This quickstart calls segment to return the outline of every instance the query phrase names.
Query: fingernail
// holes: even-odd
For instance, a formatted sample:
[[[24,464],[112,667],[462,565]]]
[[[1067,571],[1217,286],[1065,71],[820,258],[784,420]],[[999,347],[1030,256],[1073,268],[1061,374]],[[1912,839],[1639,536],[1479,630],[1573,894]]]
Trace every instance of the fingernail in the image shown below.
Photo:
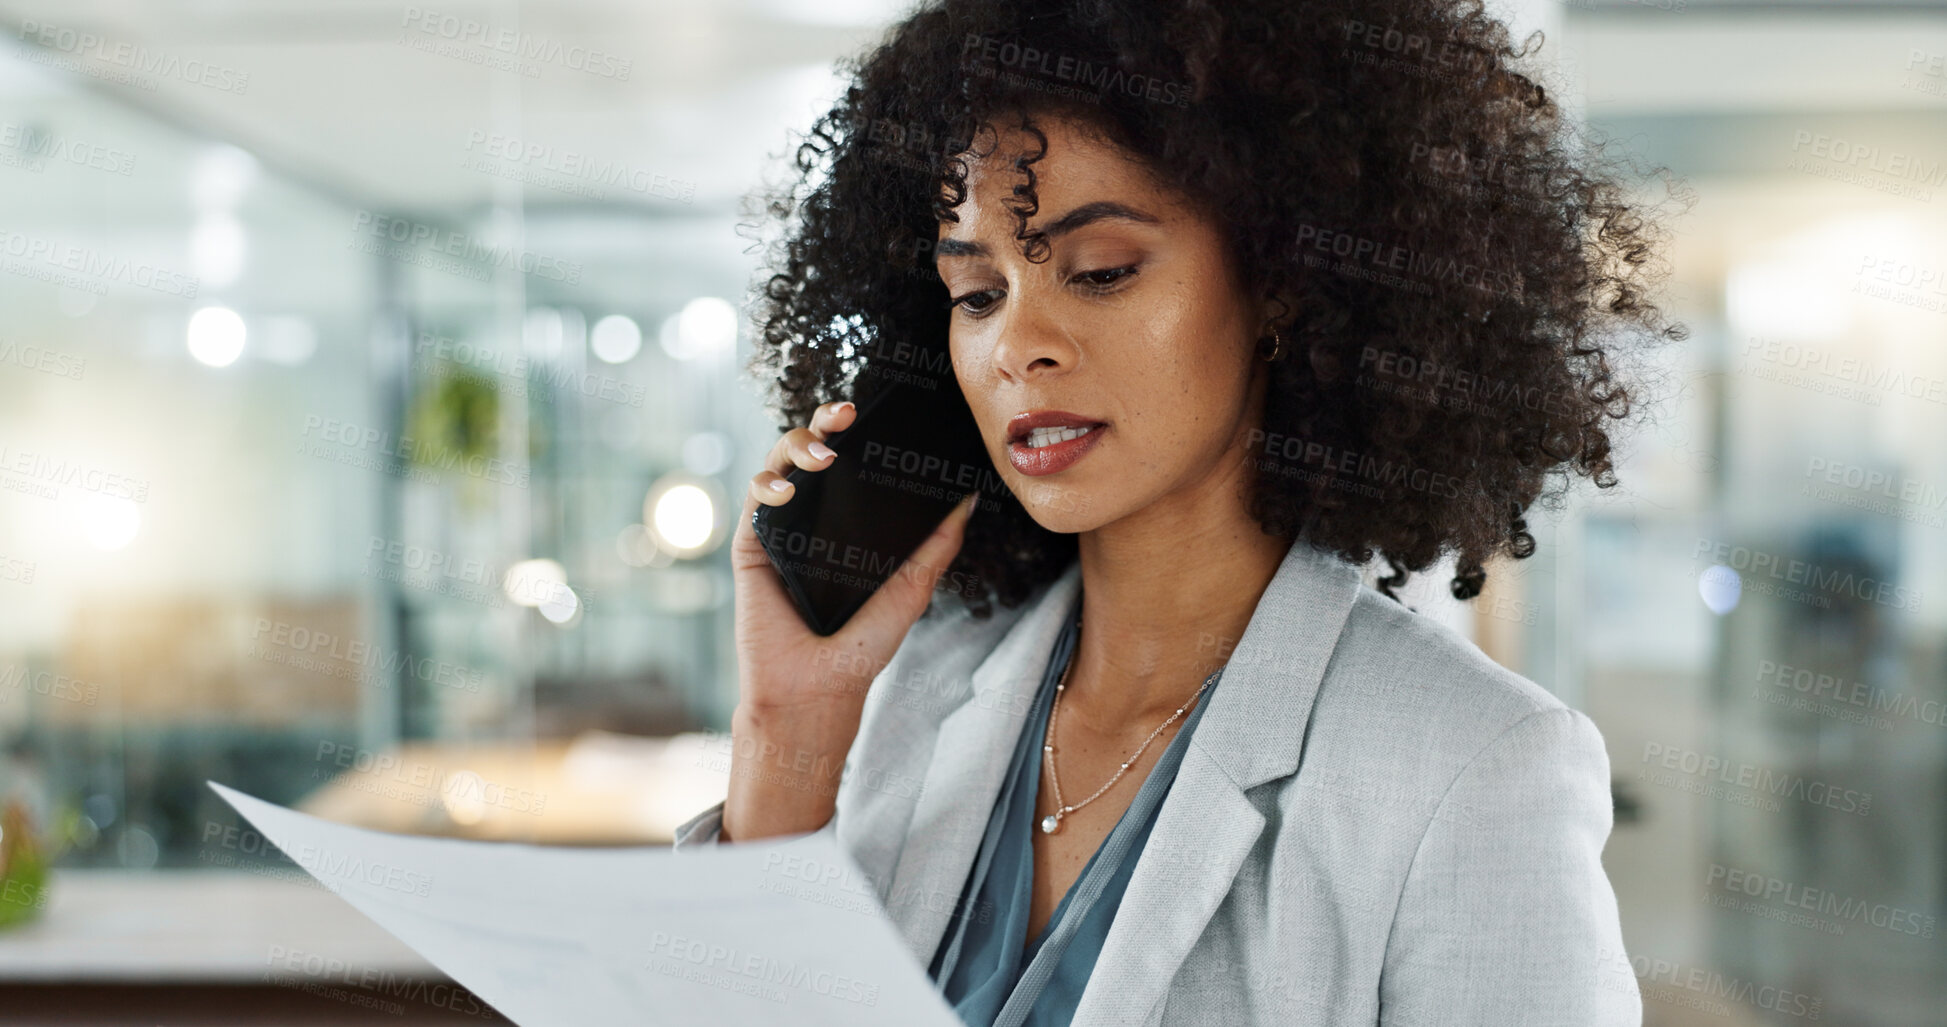
[[[821,442],[814,441],[808,444],[808,451],[815,457],[821,460],[829,459],[835,456],[835,452],[827,446]]]
[[[776,478],[769,483],[769,487],[776,492],[787,492],[792,490],[794,486],[788,481],[782,478]]]
[[[837,413],[854,407],[854,403],[850,401],[844,401],[836,404],[833,408],[833,413]]]

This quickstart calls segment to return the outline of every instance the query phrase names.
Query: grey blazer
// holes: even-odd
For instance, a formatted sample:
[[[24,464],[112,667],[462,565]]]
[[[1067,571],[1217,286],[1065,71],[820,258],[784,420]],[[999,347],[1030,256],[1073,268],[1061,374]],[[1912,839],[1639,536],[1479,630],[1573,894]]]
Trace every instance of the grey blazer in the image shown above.
[[[1357,567],[1303,543],[1291,547],[1230,656],[1131,879],[1072,1023],[1086,1027],[1206,1025],[1641,1025],[1641,1002],[1600,855],[1612,824],[1608,755],[1594,723],[1537,685],[1493,662],[1461,636],[1362,585]],[[929,962],[957,904],[1054,639],[1080,583],[1074,566],[1031,601],[981,622],[960,610],[921,619],[871,687],[830,821],[824,826],[866,874],[922,967]],[[678,828],[675,851],[719,843],[721,802]]]

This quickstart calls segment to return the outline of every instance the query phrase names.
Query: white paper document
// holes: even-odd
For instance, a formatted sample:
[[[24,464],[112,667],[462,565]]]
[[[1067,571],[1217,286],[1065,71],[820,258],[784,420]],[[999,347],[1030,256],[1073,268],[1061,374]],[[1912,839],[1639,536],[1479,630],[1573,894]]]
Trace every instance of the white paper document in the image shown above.
[[[753,842],[676,853],[666,848],[584,849],[466,841],[386,834],[321,820],[209,782],[253,827],[315,878],[514,1022],[524,1025],[708,1025],[722,1027],[792,1025],[962,1027],[881,907],[875,889],[828,835],[801,835],[772,844]]]

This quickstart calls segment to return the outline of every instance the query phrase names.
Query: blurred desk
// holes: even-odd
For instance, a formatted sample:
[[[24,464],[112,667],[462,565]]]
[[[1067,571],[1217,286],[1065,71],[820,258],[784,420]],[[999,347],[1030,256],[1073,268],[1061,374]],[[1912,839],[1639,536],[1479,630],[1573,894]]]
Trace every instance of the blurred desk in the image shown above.
[[[295,807],[302,811],[337,822],[384,831],[484,840],[576,845],[646,845],[671,843],[676,827],[727,795],[730,753],[728,736],[689,732],[664,739],[588,731],[568,741],[477,744],[414,742],[379,751],[321,749],[318,767],[337,774]]]
[[[114,1025],[228,1027],[273,1023],[288,1027],[345,1027],[379,1023],[395,1027],[466,1023],[476,1025],[508,1022],[347,903],[316,886],[236,872],[56,870],[41,919],[0,935],[0,1022],[48,1027]]]
[[[677,825],[725,796],[729,778],[726,736],[695,733],[660,739],[589,732],[567,742],[495,746],[416,743],[378,752],[360,752],[298,807],[327,819],[385,831],[552,844],[668,844]],[[0,982],[179,982],[260,983],[276,957],[294,951],[341,961],[346,967],[405,976],[441,976],[435,968],[290,865],[276,874],[212,870],[54,870],[40,919],[0,935]]]
[[[339,898],[315,886],[245,873],[202,871],[55,870],[50,879],[47,906],[38,920],[0,934],[0,982],[168,982],[261,983],[276,958],[295,950],[341,961],[347,966],[405,976],[443,978],[434,967]]]

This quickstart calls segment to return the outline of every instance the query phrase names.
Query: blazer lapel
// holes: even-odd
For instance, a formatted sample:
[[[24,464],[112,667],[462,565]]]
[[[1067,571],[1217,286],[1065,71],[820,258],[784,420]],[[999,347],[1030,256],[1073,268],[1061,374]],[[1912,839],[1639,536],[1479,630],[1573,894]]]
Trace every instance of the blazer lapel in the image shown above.
[[[1017,622],[971,676],[971,696],[942,720],[925,781],[894,875],[886,909],[923,967],[928,966],[954,914],[968,912],[956,908],[1002,785],[1029,708],[1079,584],[1079,570],[1073,564]]]
[[[1244,795],[1249,788],[1295,773],[1301,761],[1303,741],[1316,692],[1362,581],[1358,568],[1301,540],[1292,546],[1260,601],[1197,725],[1151,835],[1137,864],[1076,1011],[1075,1026],[1149,1024],[1168,988],[1259,839],[1267,820]],[[982,793],[989,803],[998,792],[998,773],[993,788]]]

